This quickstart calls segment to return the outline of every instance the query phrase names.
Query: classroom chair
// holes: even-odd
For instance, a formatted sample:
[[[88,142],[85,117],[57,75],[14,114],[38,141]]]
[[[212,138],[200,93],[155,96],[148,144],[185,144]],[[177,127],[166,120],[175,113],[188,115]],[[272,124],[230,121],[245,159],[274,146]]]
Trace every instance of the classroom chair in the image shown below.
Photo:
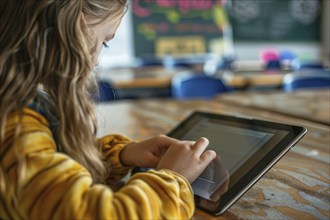
[[[178,99],[191,99],[195,98],[210,99],[217,95],[217,94],[225,92],[229,92],[231,90],[219,79],[215,78],[202,74],[196,74],[193,73],[189,74],[183,74],[177,75],[172,78],[172,97]]]
[[[232,70],[235,60],[235,58],[231,56],[227,56],[227,57],[218,58],[218,57],[208,59],[204,64],[203,66],[203,70],[205,74],[209,76],[213,76],[218,73],[221,72],[223,72],[227,70]]]
[[[163,64],[165,68],[169,69],[184,68],[186,69],[193,68],[194,64],[192,63],[188,63],[190,62],[182,60],[178,60],[172,59],[173,60],[168,59],[164,59]]]
[[[302,72],[297,72],[286,74],[283,79],[283,87],[284,91],[289,92],[291,92],[300,89],[313,89],[326,88],[330,88],[330,72],[328,71],[306,71]]]
[[[106,102],[113,101],[117,99],[118,99],[118,97],[115,90],[112,86],[110,82],[102,80],[99,80],[98,85],[98,93],[95,97],[95,101],[98,102]]]
[[[156,67],[163,66],[163,60],[158,58],[152,57],[153,58],[148,57],[150,58],[141,58],[137,60],[137,66],[136,66],[137,68],[150,67]]]
[[[326,70],[325,65],[323,63],[319,62],[301,62],[300,60],[296,59],[294,60],[293,60],[291,65],[293,70],[296,71],[306,71],[310,70],[319,71]]]

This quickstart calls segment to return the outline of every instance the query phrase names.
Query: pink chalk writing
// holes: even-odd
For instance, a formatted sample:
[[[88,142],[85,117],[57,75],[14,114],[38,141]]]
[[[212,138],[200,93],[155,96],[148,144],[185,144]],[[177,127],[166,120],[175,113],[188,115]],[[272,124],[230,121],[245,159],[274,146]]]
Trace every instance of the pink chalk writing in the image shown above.
[[[149,16],[152,12],[151,8],[149,7],[151,4],[164,8],[178,8],[178,10],[182,13],[187,13],[191,10],[206,10],[210,9],[216,4],[224,4],[224,0],[134,0],[133,3],[133,11],[135,15],[141,17],[145,17]],[[147,6],[143,7],[140,3],[142,2],[146,3]]]

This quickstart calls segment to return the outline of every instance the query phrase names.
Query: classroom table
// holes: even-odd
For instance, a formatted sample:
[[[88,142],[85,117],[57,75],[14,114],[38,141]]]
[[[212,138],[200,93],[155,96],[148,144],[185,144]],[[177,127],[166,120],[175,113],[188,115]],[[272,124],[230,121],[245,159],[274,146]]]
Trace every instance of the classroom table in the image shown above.
[[[200,73],[204,70],[200,67],[195,67],[194,69],[180,68],[166,68],[159,66],[149,66],[151,67],[135,68],[114,68],[101,72],[100,77],[105,80],[111,81],[114,88],[118,90],[124,90],[140,88],[148,89],[149,88],[171,88],[171,79],[177,74],[181,74],[188,71],[196,73]],[[280,87],[282,83],[285,72],[274,72],[252,71],[242,71],[238,72],[226,71],[227,72],[220,73],[215,76],[220,78],[229,86],[239,89],[244,89],[254,87]]]
[[[197,209],[192,219],[330,219],[330,171],[329,167],[330,161],[330,129],[327,118],[320,122],[298,115],[294,116],[295,108],[288,114],[254,106],[253,102],[248,105],[227,102],[227,97],[217,98],[211,100],[190,100],[182,101],[170,99],[126,100],[98,104],[96,109],[99,126],[98,136],[110,133],[117,133],[124,134],[135,140],[142,140],[159,134],[163,134],[169,131],[192,112],[196,110],[268,120],[299,125],[307,128],[308,132],[296,145],[229,209],[222,216],[213,216]],[[278,97],[286,96],[286,102],[295,101],[295,95],[287,96],[282,93],[268,95],[269,103],[278,101]],[[310,107],[310,100],[301,98],[301,106]],[[321,92],[322,99],[329,101],[329,96],[327,92]],[[268,94],[255,93],[248,94],[250,98]],[[236,94],[228,94],[228,99],[234,98]],[[320,111],[316,111],[312,114],[324,114]],[[324,105],[325,108],[329,111],[329,105]],[[288,104],[287,108],[296,107]],[[243,94],[237,93],[239,97]],[[323,116],[318,116],[321,120]]]
[[[229,103],[234,105],[245,106],[253,106],[254,108],[263,109],[271,112],[275,112],[309,120],[328,125],[330,125],[330,89],[314,89],[310,90],[297,90],[294,92],[287,93],[283,92],[265,91],[262,93],[240,92],[232,93],[225,95],[221,95],[217,96],[217,99],[222,102]]]

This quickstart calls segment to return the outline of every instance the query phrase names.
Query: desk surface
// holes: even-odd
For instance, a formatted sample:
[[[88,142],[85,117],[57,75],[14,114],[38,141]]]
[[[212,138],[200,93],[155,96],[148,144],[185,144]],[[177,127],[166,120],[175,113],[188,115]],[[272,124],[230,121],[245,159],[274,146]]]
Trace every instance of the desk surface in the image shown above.
[[[118,89],[138,88],[163,87],[170,87],[172,77],[177,74],[187,71],[187,69],[168,69],[161,67],[146,67],[144,68],[124,68],[112,69],[101,73],[101,78],[111,81],[114,87]],[[281,86],[284,75],[285,74],[277,73],[251,72],[247,73],[242,72],[240,73],[235,73],[229,72],[222,75],[221,77],[227,85],[237,88],[243,88],[257,86],[273,86],[271,87]],[[197,67],[196,72],[200,72],[203,70]]]
[[[293,148],[225,213],[221,216],[213,217],[197,209],[193,219],[330,219],[330,189],[330,172],[329,168],[330,160],[329,150],[330,146],[330,129],[329,125],[289,115],[257,108],[252,105],[246,106],[227,103],[218,99],[211,101],[196,100],[186,101],[179,101],[167,99],[152,100],[121,101],[97,105],[97,116],[99,120],[99,135],[110,133],[122,133],[134,139],[144,139],[159,134],[167,132],[194,110],[209,111],[218,113],[252,117],[269,120],[300,125],[306,127],[308,131],[304,138]],[[311,102],[307,101],[304,105],[309,106]],[[270,99],[277,97],[272,95]]]
[[[276,92],[267,91],[262,93],[250,93],[242,92],[227,94],[224,96],[220,95],[216,98],[221,102],[229,103],[240,106],[252,106],[259,109],[263,109],[271,112],[275,112],[309,120],[328,125],[330,125],[330,89],[322,89],[320,90],[303,90],[290,93]]]
[[[174,75],[184,70],[180,69],[167,69],[159,67],[146,67],[142,68],[121,68],[111,69],[102,73],[101,78],[111,81],[113,85],[116,89],[138,88],[161,87],[169,87],[171,83],[171,79]]]

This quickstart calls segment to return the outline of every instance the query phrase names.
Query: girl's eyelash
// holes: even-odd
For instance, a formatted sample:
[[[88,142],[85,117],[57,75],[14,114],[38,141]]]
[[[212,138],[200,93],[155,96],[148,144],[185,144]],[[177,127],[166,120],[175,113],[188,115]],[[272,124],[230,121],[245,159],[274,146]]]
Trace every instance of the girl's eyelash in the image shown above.
[[[108,48],[109,47],[107,43],[105,42],[103,42],[102,45],[106,48]]]

